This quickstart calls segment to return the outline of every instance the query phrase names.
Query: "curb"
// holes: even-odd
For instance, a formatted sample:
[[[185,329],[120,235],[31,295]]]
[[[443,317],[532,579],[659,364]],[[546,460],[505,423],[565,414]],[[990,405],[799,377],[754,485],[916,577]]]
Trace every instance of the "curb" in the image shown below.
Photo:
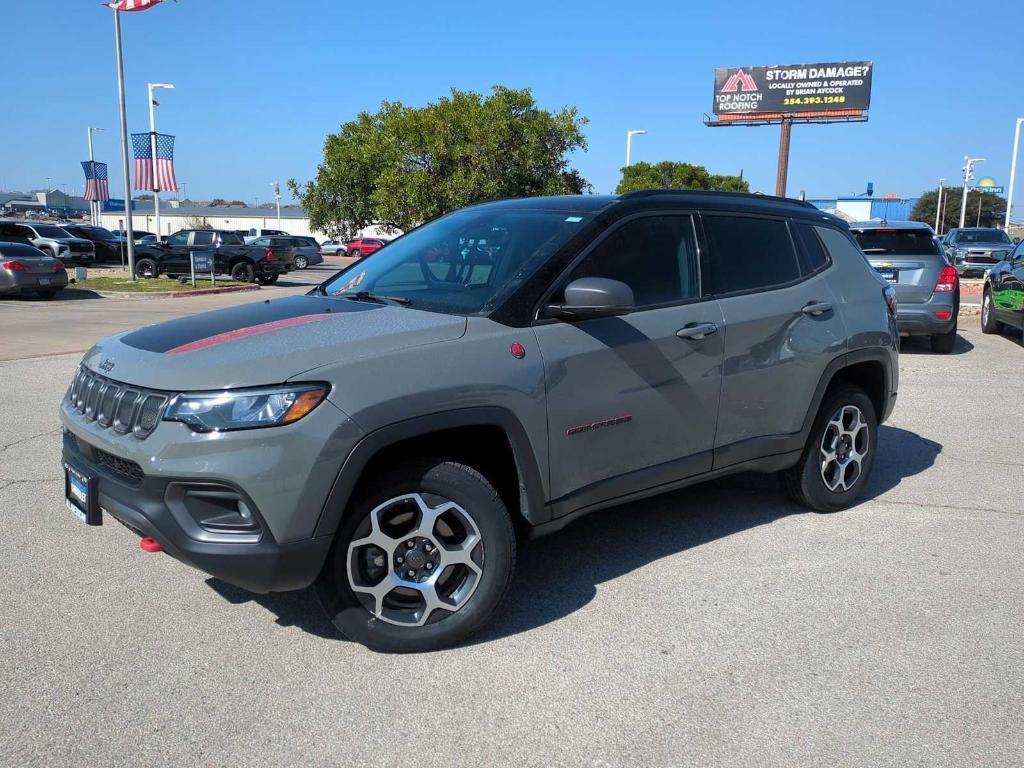
[[[70,284],[65,290],[74,290],[92,293],[104,298],[131,300],[142,300],[172,298],[180,298],[192,296],[239,292],[256,291],[261,289],[259,285],[232,286],[221,288],[199,289],[190,291],[152,292],[135,292],[101,291],[88,288],[84,285]]]
[[[257,291],[261,289],[260,285],[252,284],[254,285],[236,286],[231,286],[220,288],[197,289],[189,291],[178,291],[170,292],[165,295],[171,298],[228,293],[253,291]]]

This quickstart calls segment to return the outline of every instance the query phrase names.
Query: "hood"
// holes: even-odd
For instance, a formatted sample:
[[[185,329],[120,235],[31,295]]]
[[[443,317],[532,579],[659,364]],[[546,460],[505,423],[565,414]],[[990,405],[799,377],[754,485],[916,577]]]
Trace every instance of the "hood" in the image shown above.
[[[302,295],[251,303],[177,319],[113,336],[98,343],[86,355],[83,361],[89,368],[116,381],[159,390],[193,391],[280,383],[309,370],[336,362],[348,362],[405,348],[457,339],[465,333],[467,318],[416,310],[319,296]]]

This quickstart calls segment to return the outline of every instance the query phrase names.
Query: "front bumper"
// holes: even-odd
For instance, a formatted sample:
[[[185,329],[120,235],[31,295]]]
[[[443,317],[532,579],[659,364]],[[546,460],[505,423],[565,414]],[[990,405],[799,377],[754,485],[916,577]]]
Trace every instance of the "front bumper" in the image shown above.
[[[961,262],[957,261],[954,265],[959,276],[963,277],[973,275],[983,276],[987,272],[992,269],[996,262],[988,263],[981,263]]]
[[[192,479],[145,476],[139,483],[98,460],[99,449],[65,429],[63,441],[63,462],[98,480],[98,502],[102,511],[122,523],[138,535],[152,537],[173,557],[226,582],[256,593],[301,589],[312,583],[318,575],[331,544],[331,536],[311,538],[284,544],[277,542],[258,509],[251,507],[261,526],[255,534],[210,534],[190,520],[188,513],[176,500],[180,498],[182,489],[207,486]],[[242,490],[217,481],[218,486],[233,488],[245,499],[250,499]]]

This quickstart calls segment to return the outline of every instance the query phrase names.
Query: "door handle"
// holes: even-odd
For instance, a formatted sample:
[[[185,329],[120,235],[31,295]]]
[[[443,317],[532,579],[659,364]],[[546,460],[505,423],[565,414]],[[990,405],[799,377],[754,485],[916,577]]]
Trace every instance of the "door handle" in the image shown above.
[[[811,301],[800,310],[803,314],[817,317],[832,310],[832,305],[827,302],[815,302]]]
[[[676,331],[676,336],[681,339],[702,340],[707,336],[717,332],[718,326],[712,322],[705,322],[701,323],[691,323]]]

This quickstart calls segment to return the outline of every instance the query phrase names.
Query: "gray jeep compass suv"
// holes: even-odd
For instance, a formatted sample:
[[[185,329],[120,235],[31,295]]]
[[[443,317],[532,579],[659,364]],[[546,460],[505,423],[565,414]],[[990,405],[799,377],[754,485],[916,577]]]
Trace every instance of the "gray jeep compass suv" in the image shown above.
[[[623,195],[518,199],[472,206],[423,225],[339,273],[308,294],[226,308],[111,336],[87,351],[61,405],[66,506],[90,525],[112,516],[142,537],[143,549],[166,552],[229,583],[260,593],[312,586],[340,632],[378,651],[438,649],[466,638],[493,617],[511,581],[518,540],[552,532],[588,512],[739,471],[779,472],[795,501],[819,512],[844,509],[861,494],[875,459],[879,425],[893,410],[898,381],[895,292],[870,266],[843,222],[799,201],[749,195],[660,190]]]

